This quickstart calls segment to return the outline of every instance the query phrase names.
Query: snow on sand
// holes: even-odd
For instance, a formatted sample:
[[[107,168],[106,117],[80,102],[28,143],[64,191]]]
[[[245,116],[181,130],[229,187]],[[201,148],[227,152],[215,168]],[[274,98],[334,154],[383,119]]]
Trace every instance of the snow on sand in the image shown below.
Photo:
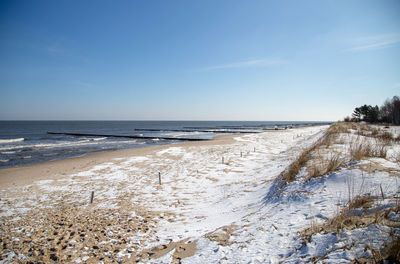
[[[300,180],[288,184],[279,196],[267,196],[275,179],[304,149],[317,141],[323,136],[328,126],[319,126],[283,131],[275,131],[234,137],[234,142],[230,144],[210,144],[169,146],[146,155],[115,159],[95,166],[88,170],[54,180],[39,181],[29,186],[12,187],[1,192],[1,222],[14,228],[32,214],[39,215],[47,210],[56,210],[61,204],[73,213],[99,216],[99,212],[107,212],[105,218],[127,217],[127,222],[135,222],[133,230],[127,235],[127,228],[114,222],[112,231],[120,236],[102,240],[102,244],[119,244],[117,251],[112,247],[87,246],[83,240],[80,248],[74,241],[68,240],[70,253],[64,261],[79,262],[89,260],[104,262],[112,260],[164,263],[176,262],[191,263],[267,263],[309,261],[311,257],[325,255],[330,247],[340,247],[337,237],[329,234],[312,237],[312,242],[305,247],[298,233],[312,225],[333,217],[349,198],[348,186],[356,186],[358,193],[378,193],[380,184],[388,196],[398,193],[397,178],[385,172],[365,174],[355,167],[345,167],[334,173],[306,182]],[[19,253],[16,246],[2,251],[2,263],[11,262],[17,258],[36,258],[32,252]],[[96,192],[94,205],[87,206],[90,191]],[[64,253],[56,250],[52,258],[62,259]],[[340,256],[335,259],[350,260],[352,255]],[[391,166],[400,169],[397,164],[387,161]],[[90,231],[85,230],[85,235],[91,237]],[[101,259],[97,250],[102,250]],[[47,255],[45,252],[36,259]]]

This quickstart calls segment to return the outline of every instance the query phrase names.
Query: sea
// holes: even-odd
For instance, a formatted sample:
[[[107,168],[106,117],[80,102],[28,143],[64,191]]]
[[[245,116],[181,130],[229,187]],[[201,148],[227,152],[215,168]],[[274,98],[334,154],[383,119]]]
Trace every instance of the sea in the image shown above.
[[[173,144],[187,140],[206,139],[211,139],[220,134],[235,133],[258,133],[266,130],[277,129],[285,129],[303,126],[326,124],[325,122],[253,121],[0,121],[0,169],[35,164],[54,160],[58,160],[81,156],[97,152],[136,148],[157,145]]]

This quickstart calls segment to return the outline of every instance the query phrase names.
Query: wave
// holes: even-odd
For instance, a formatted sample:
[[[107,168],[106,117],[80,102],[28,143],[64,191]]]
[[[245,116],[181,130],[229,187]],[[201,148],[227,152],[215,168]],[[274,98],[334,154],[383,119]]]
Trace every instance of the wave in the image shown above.
[[[109,145],[129,143],[130,144],[143,144],[135,140],[123,140],[107,141],[103,141],[99,142],[102,138],[97,139],[96,137],[97,140],[93,141],[92,139],[86,139],[78,141],[65,142],[49,143],[45,143],[29,145],[17,145],[4,147],[0,147],[0,152],[15,151],[20,152],[20,151],[41,149],[62,148],[75,147],[86,146]]]
[[[0,144],[5,144],[9,143],[20,142],[26,140],[23,138],[16,138],[12,139],[0,139]]]
[[[0,152],[0,153],[4,155],[8,155],[17,153],[22,152],[20,150],[18,151],[4,151]]]
[[[107,139],[107,137],[102,137],[100,138],[94,138],[91,140],[95,141],[98,141]]]
[[[53,153],[55,152],[51,153],[43,153],[42,156],[46,156],[46,157],[50,156],[54,156],[59,154],[57,153]]]
[[[0,160],[0,162],[5,163],[9,161],[9,159],[5,159],[7,160]]]

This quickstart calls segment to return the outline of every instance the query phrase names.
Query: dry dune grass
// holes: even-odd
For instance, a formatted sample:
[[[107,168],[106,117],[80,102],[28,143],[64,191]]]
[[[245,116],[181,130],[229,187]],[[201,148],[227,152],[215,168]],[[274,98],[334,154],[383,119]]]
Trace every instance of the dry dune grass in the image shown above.
[[[296,177],[296,176],[302,167],[309,161],[310,157],[310,153],[314,150],[315,146],[313,146],[305,150],[289,165],[288,169],[284,171],[282,175],[286,182],[289,183],[295,181]]]
[[[351,123],[335,123],[329,127],[324,136],[313,145],[305,150],[289,165],[288,169],[284,171],[283,176],[287,183],[289,183],[295,180],[298,173],[302,168],[306,166],[309,176],[307,180],[327,174],[332,172],[336,170],[345,163],[344,159],[338,154],[333,154],[327,159],[323,159],[315,154],[319,148],[328,149],[336,141],[337,137],[340,133],[349,133],[349,129],[353,128],[354,125]]]
[[[356,124],[354,123],[349,123],[339,122],[334,124],[333,124],[328,128],[327,133],[328,134],[349,133],[349,129],[356,129]]]
[[[367,157],[373,157],[386,158],[387,156],[387,145],[383,142],[376,141],[375,144],[365,140],[363,140],[359,138],[350,145],[349,153],[350,157],[350,160],[355,161],[357,161]]]
[[[312,180],[310,179],[315,178],[325,175],[329,174],[337,170],[342,166],[345,164],[345,160],[338,155],[339,154],[333,154],[335,155],[331,155],[328,159],[325,159],[318,163],[313,163],[312,166],[311,164],[307,170],[308,174],[308,179],[307,177],[306,181]]]
[[[382,130],[380,127],[369,126],[365,124],[356,124],[355,134],[361,136],[371,138],[373,138],[382,142],[383,142],[388,145],[392,144],[394,142],[399,141],[400,137],[396,137],[391,133],[387,131]]]
[[[310,241],[310,239],[313,234],[322,232],[325,233],[333,232],[338,233],[342,230],[351,230],[368,226],[372,224],[382,224],[394,227],[400,227],[400,223],[396,221],[392,221],[387,218],[388,214],[393,211],[399,212],[400,206],[399,206],[385,210],[380,209],[379,205],[374,204],[374,202],[381,198],[367,195],[365,196],[357,196],[350,201],[347,206],[342,209],[336,216],[319,225],[314,225],[300,232],[301,235],[305,241]]]
[[[350,161],[357,161],[370,157],[387,158],[387,150],[389,145],[393,142],[393,138],[391,134],[387,132],[381,133],[380,129],[363,124],[338,122],[332,125],[328,128],[324,136],[312,146],[303,150],[299,156],[295,159],[281,175],[284,180],[288,183],[295,181],[297,175],[301,169],[305,167],[308,175],[307,180],[334,172],[345,164]],[[339,139],[339,135],[346,134],[350,134],[352,129],[358,136],[350,145],[348,153],[335,151],[332,147],[333,144],[347,144],[343,139]],[[321,151],[329,154],[324,157],[320,156]]]
[[[382,131],[382,129],[363,124],[351,123],[337,123],[330,126],[323,137],[311,147],[303,151],[284,173],[285,179],[289,182],[296,180],[296,177],[302,168],[306,168],[307,176],[306,181],[325,175],[332,173],[351,161],[357,161],[372,157],[387,158],[388,154],[388,147],[396,141],[391,133]],[[367,227],[373,224],[384,225],[393,228],[400,228],[400,222],[396,221],[390,220],[388,216],[390,212],[400,213],[400,205],[397,204],[398,198],[394,197],[389,198],[396,201],[396,206],[386,209],[380,206],[379,199],[385,199],[382,189],[380,190],[382,195],[378,197],[367,195],[363,196],[357,195],[351,195],[351,186],[349,186],[349,200],[346,206],[342,209],[332,218],[321,224],[312,223],[310,227],[299,233],[307,244],[315,233],[339,233],[345,230]],[[373,259],[359,259],[357,263],[383,263],[383,260],[389,260],[399,264],[400,260],[400,239],[393,235],[392,239],[386,243],[384,247],[376,249],[369,245],[366,245],[366,249],[370,250]],[[399,163],[400,160],[400,153],[394,153],[391,158]],[[327,256],[323,256],[316,261],[322,261]],[[348,245],[345,247],[352,247],[352,245]]]
[[[319,233],[339,233],[343,230],[353,230],[353,229],[366,227],[372,224],[385,225],[394,228],[400,228],[400,222],[390,220],[388,216],[390,212],[394,212],[398,213],[400,210],[400,206],[393,207],[385,210],[380,209],[379,205],[374,204],[379,197],[363,196],[358,196],[349,202],[349,204],[334,217],[319,225],[314,225],[300,232],[300,235],[306,243],[310,242],[312,235]],[[392,261],[391,263],[399,263],[400,259],[400,237],[396,237],[393,233],[391,240],[381,248],[373,248],[371,244],[366,244],[365,248],[371,251],[372,258],[357,259],[354,263],[384,263],[384,260]],[[362,211],[361,215],[355,213],[357,209]],[[327,256],[323,256],[318,259],[320,261],[322,260]],[[347,248],[353,245],[345,246]]]

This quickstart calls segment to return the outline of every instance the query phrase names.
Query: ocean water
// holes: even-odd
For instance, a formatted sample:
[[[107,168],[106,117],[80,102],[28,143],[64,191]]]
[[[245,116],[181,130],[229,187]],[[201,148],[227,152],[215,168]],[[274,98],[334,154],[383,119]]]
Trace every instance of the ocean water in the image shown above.
[[[173,138],[191,138],[212,139],[215,135],[223,133],[246,132],[260,132],[266,129],[283,128],[290,126],[301,126],[315,124],[320,124],[320,122],[262,122],[240,121],[0,121],[0,168],[20,166],[80,156],[95,152],[142,147],[154,145],[171,144],[179,142]],[[141,139],[87,136],[76,136],[48,134],[47,132],[60,132],[111,135],[129,136],[133,135],[140,136],[155,137],[154,139]],[[171,139],[160,139],[156,137],[165,137]]]

